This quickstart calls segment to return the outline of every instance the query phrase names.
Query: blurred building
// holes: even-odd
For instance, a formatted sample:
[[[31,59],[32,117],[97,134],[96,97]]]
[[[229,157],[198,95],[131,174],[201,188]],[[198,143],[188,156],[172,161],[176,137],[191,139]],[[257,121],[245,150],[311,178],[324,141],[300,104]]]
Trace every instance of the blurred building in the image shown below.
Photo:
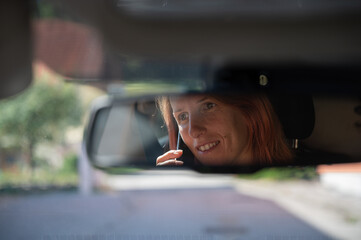
[[[317,170],[320,175],[320,179],[321,183],[325,186],[336,190],[342,193],[359,197],[361,197],[361,163],[350,163],[348,164],[321,165],[320,165]]]

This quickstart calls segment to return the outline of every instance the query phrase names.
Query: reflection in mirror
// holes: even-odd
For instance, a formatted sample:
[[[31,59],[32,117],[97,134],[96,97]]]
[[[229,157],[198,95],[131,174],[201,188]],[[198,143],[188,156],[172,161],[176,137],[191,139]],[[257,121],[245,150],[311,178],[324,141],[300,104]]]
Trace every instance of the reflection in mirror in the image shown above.
[[[161,97],[158,101],[161,109],[168,129],[169,135],[170,148],[175,149],[175,141],[176,133],[179,131],[181,138],[194,157],[195,164],[215,166],[232,165],[262,165],[276,163],[286,163],[292,159],[292,154],[290,149],[287,144],[280,122],[267,97],[262,95],[246,96],[223,96],[201,95],[194,95],[190,96],[168,97]],[[170,164],[181,164],[181,162],[173,159],[182,155],[181,151],[173,151],[171,150],[157,159],[157,165]]]
[[[103,167],[117,166],[122,165],[134,166],[141,165],[153,164],[155,159],[162,151],[160,145],[156,140],[153,130],[149,128],[150,124],[147,114],[142,113],[138,110],[137,103],[133,103],[129,104],[122,104],[114,106],[107,106],[96,112],[94,118],[92,130],[89,136],[88,147],[88,155],[97,157],[94,160],[96,165]]]
[[[271,95],[267,94],[239,95],[192,94],[194,95],[160,96],[150,99],[137,99],[127,100],[113,99],[107,107],[100,108],[96,113],[87,138],[88,146],[88,153],[96,166],[184,166],[197,168],[207,166],[238,167],[255,167],[287,165],[311,165],[328,163],[360,161],[361,152],[356,143],[361,142],[361,134],[355,123],[360,121],[360,115],[354,111],[360,103],[359,98],[344,98],[303,95]]]

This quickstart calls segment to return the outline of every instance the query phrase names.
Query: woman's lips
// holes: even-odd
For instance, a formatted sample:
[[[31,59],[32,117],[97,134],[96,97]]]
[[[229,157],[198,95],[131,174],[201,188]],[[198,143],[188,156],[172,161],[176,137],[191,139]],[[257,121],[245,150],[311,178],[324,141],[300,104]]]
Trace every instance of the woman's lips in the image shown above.
[[[210,150],[217,146],[220,142],[221,141],[217,141],[209,143],[208,143],[197,147],[197,150],[203,152],[209,151]]]

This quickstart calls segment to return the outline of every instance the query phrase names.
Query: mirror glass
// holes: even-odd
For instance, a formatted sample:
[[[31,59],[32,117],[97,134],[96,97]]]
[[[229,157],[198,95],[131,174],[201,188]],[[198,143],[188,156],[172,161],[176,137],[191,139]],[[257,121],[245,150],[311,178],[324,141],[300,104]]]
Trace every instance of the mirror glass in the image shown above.
[[[106,166],[131,165],[135,166],[140,165],[151,165],[153,159],[157,157],[162,151],[161,145],[155,141],[155,129],[152,129],[152,119],[138,110],[137,103],[123,103],[105,107],[98,111],[94,119],[94,124],[88,144],[88,151],[89,155],[96,159],[96,163],[102,166]]]
[[[108,104],[93,111],[86,138],[89,157],[96,166],[104,167],[119,166],[159,167],[163,166],[210,167],[252,167],[296,165],[312,165],[330,163],[361,161],[361,117],[360,113],[361,101],[359,97],[295,95],[280,94],[274,95],[260,94],[222,94],[195,94],[151,97],[139,99],[108,99]]]

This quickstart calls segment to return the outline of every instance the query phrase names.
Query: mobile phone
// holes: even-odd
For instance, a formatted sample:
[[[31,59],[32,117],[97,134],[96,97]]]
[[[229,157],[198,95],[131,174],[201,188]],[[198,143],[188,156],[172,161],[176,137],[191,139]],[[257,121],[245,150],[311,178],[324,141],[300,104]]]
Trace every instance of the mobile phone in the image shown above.
[[[180,140],[180,132],[178,131],[177,145],[176,151],[177,150],[179,150]]]

